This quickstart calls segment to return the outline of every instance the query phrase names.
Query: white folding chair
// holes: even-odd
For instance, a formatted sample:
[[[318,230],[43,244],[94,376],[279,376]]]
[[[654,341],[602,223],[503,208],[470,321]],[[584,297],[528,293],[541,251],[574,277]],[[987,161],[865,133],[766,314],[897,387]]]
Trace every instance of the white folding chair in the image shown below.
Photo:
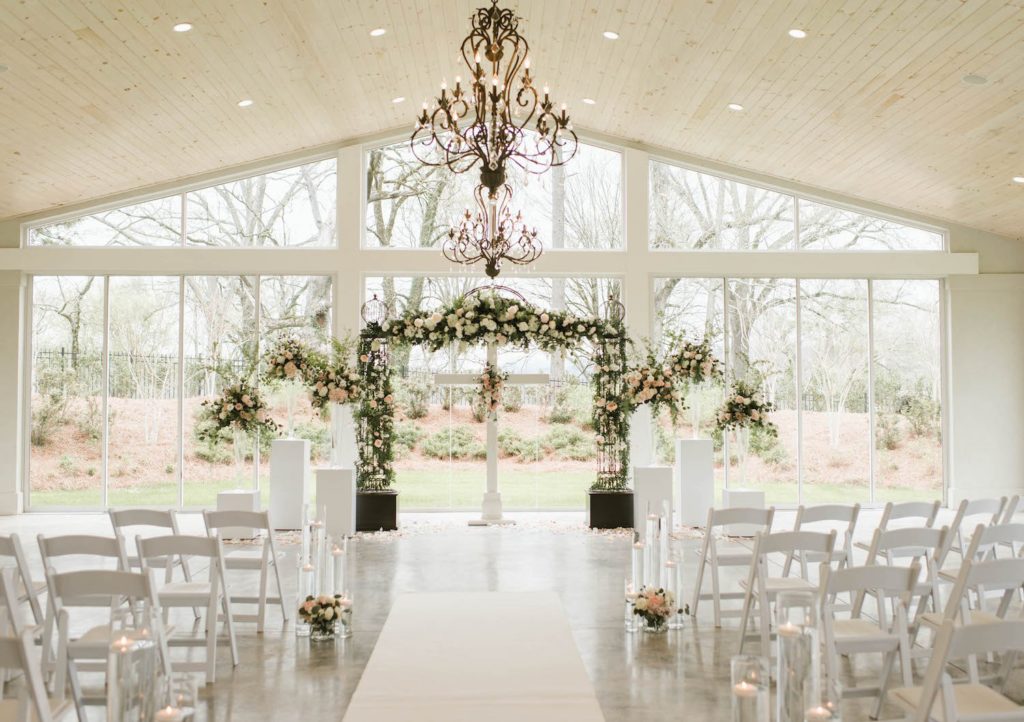
[[[916,629],[917,619],[930,603],[935,610],[940,605],[938,571],[947,553],[953,534],[944,526],[940,529],[926,528],[901,528],[884,531],[876,529],[869,548],[865,565],[908,566],[917,561],[926,578],[918,580],[913,596],[917,599],[911,628]],[[861,593],[853,600],[853,616],[860,616],[865,594]]]
[[[1006,680],[1016,652],[1024,647],[1024,620],[1001,621],[988,624],[957,627],[952,620],[946,619],[939,630],[928,667],[920,687],[904,687],[891,690],[889,695],[909,712],[908,718],[914,722],[950,722],[1019,721],[1024,719],[1024,708],[1005,695]],[[954,685],[945,668],[950,661],[1005,652],[1002,667],[996,677],[998,689],[982,684],[975,673],[970,669],[966,682]]]
[[[0,637],[0,667],[7,673],[20,673],[23,679],[17,699],[0,699],[0,722],[49,722],[62,717],[70,708],[70,702],[61,696],[60,691],[54,699],[48,696],[40,670],[32,653],[34,644],[31,631],[27,629],[15,634],[9,633]]]
[[[713,600],[715,628],[721,627],[721,619],[725,616],[741,616],[741,610],[737,609],[722,611],[721,600],[742,600],[745,596],[745,592],[721,592],[720,568],[734,566],[749,567],[752,557],[751,550],[736,543],[728,550],[720,548],[720,541],[714,530],[735,524],[759,525],[764,533],[770,532],[774,514],[774,506],[768,509],[748,508],[708,509],[708,518],[701,550],[690,615],[696,617],[699,601],[707,599]],[[701,592],[705,571],[710,566],[712,589],[710,594]]]
[[[882,516],[875,529],[887,532],[894,521],[898,523],[891,528],[918,528],[922,527],[933,528],[941,508],[941,502],[937,500],[930,502],[916,502],[886,503]],[[854,547],[868,552],[871,542],[855,542]]]
[[[987,526],[999,524],[1002,518],[1008,502],[1007,497],[967,500],[962,500],[958,507],[956,514],[949,527],[954,536],[950,548],[950,553],[959,556],[962,562],[971,538],[968,533],[975,530],[979,524]]]
[[[831,504],[808,507],[801,505],[798,509],[793,531],[805,531],[804,526],[813,524],[818,526],[810,531],[824,531],[820,528],[823,524],[837,531],[838,547],[831,556],[832,562],[837,564],[837,569],[853,564],[853,537],[860,510],[860,505]],[[812,554],[810,559],[797,552],[785,559],[784,575],[788,576],[794,559],[802,566],[801,576],[807,578],[808,573],[807,564],[812,563],[820,563],[821,559]]]
[[[78,570],[91,570],[114,569],[127,572],[127,560],[123,542],[120,538],[91,535],[78,535],[46,536],[40,533],[37,537],[43,567],[46,572],[46,581],[49,599],[53,599],[54,590],[50,578],[54,572]],[[54,659],[53,641],[57,620],[57,607],[48,602],[43,629],[42,647],[43,651],[43,669],[47,674],[52,671]],[[120,606],[124,599],[111,601],[112,607]]]
[[[907,605],[918,581],[919,567],[915,562],[908,568],[879,566],[853,567],[833,570],[825,565],[821,566],[822,589],[822,623],[824,639],[825,663],[829,682],[834,683],[839,680],[839,657],[857,654],[883,654],[883,663],[879,683],[872,687],[843,687],[843,697],[877,697],[871,718],[877,720],[884,700],[889,679],[897,654],[900,659],[900,670],[904,687],[913,684],[911,661],[912,653],[907,616]],[[876,600],[876,621],[858,615],[847,618],[838,618],[836,600],[842,593],[852,598],[862,594],[874,596]]]
[[[819,591],[818,585],[803,577],[773,576],[769,567],[771,554],[780,554],[787,558],[795,552],[820,555],[823,564],[831,564],[831,554],[835,546],[836,532],[832,530],[828,533],[803,531],[757,534],[748,576],[745,584],[745,592],[742,616],[740,650],[741,655],[748,639],[759,639],[761,644],[761,655],[770,656],[769,644],[773,634],[771,626],[771,605],[779,592],[797,590]],[[755,604],[759,613],[759,629],[757,634],[748,634],[747,631]]]
[[[158,591],[158,598],[165,615],[173,608],[205,608],[205,639],[189,636],[168,637],[168,647],[205,647],[205,659],[201,662],[171,661],[175,671],[204,671],[206,684],[215,682],[218,610],[223,610],[233,665],[239,662],[232,616],[227,602],[229,594],[224,583],[226,576],[220,540],[216,537],[179,535],[146,538],[136,537],[136,544],[143,566],[148,569],[148,559],[155,559],[165,571],[165,581]],[[206,559],[208,563],[208,581],[173,581],[174,566],[161,563],[175,557],[185,560],[191,556]]]
[[[230,604],[258,604],[257,614],[245,614],[233,613],[236,622],[257,622],[257,633],[263,633],[267,604],[279,604],[284,622],[288,617],[279,570],[279,557],[274,546],[273,531],[268,511],[206,511],[203,514],[208,536],[215,536],[220,529],[231,527],[251,528],[257,532],[261,540],[260,549],[242,549],[226,551],[224,558],[225,571],[239,570],[259,572],[259,593],[257,597],[230,595]],[[267,597],[268,577],[272,568],[277,592],[277,597]]]
[[[111,619],[92,625],[81,635],[71,636],[71,609],[95,622],[96,608],[116,609],[127,601],[130,605],[141,601],[149,607],[152,624],[151,632],[156,643],[165,675],[171,672],[166,642],[166,636],[154,583],[149,572],[131,572],[119,570],[98,569],[71,571],[59,573],[49,568],[47,575],[50,594],[57,621],[57,657],[54,689],[59,692],[69,685],[72,693],[72,698],[81,720],[86,719],[85,705],[105,705],[106,694],[85,695],[79,679],[79,672],[105,672],[114,630]]]
[[[44,617],[38,595],[46,590],[46,584],[44,580],[34,581],[17,533],[9,535],[0,535],[0,564],[5,557],[13,561],[16,572],[16,586],[14,590],[19,604],[28,603],[35,623],[41,627]]]

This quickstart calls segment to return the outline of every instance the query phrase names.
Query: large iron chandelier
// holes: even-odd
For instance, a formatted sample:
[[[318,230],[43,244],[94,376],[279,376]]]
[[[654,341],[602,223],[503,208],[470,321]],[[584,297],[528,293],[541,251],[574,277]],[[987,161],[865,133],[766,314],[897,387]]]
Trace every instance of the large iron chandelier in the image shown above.
[[[534,261],[544,252],[535,229],[528,229],[520,214],[513,216],[510,206],[512,190],[506,179],[510,162],[531,173],[542,173],[551,167],[566,163],[576,152],[578,141],[564,103],[557,113],[546,86],[541,94],[534,86],[531,74],[528,42],[518,32],[519,19],[511,9],[498,8],[497,0],[491,0],[491,6],[477,9],[472,18],[472,30],[461,44],[461,56],[470,74],[470,87],[465,89],[459,76],[450,90],[444,82],[433,105],[424,104],[411,139],[412,152],[423,164],[448,167],[453,173],[465,173],[479,165],[480,182],[475,191],[477,213],[467,210],[458,225],[450,230],[441,250],[450,261],[468,265],[483,261],[488,278],[496,278],[504,261],[522,265]]]

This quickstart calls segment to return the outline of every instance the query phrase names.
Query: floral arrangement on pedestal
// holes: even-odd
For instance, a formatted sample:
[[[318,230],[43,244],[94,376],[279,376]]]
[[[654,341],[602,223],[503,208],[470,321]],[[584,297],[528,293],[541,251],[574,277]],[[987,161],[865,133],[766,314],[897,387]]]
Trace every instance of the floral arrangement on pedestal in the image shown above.
[[[257,388],[244,380],[233,385],[226,387],[217,398],[204,401],[202,405],[204,413],[211,423],[205,424],[198,434],[202,438],[213,441],[222,429],[229,429],[249,435],[259,432],[273,434],[278,431],[278,425],[270,418],[265,401]]]
[[[675,595],[671,592],[659,587],[643,586],[633,601],[633,614],[638,616],[643,620],[645,631],[658,632],[664,631],[667,627],[668,620],[674,615],[688,613],[688,609],[677,609]]]
[[[496,418],[498,410],[501,405],[504,386],[509,377],[508,373],[498,371],[497,368],[487,363],[480,377],[480,385],[476,392],[487,415]]]
[[[333,638],[337,635],[339,626],[346,615],[351,616],[351,602],[340,594],[332,595],[308,596],[298,609],[299,617],[310,626],[310,637],[312,641],[319,641]]]
[[[777,435],[777,427],[769,420],[768,416],[774,409],[774,405],[764,400],[758,392],[745,381],[738,380],[733,385],[717,415],[717,427],[723,431],[753,427],[759,427],[772,436]]]
[[[305,342],[295,337],[287,336],[278,339],[263,356],[264,366],[263,378],[268,381],[286,381],[309,382],[312,376],[324,368],[326,361],[322,354],[314,350]]]

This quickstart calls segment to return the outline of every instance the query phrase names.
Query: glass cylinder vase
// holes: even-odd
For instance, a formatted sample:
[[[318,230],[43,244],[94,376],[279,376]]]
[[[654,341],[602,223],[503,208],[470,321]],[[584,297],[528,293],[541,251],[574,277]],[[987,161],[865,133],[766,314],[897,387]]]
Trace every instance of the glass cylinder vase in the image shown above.
[[[245,457],[245,453],[244,444],[246,435],[242,429],[232,425],[232,447],[234,467],[234,481],[237,488],[246,488]]]
[[[745,485],[747,481],[749,452],[750,430],[748,427],[740,427],[735,429],[734,434],[734,438],[736,449],[737,467],[740,486]]]
[[[132,638],[127,630],[116,632],[109,651],[107,673],[107,701],[106,719],[112,722],[147,722],[153,719],[157,707],[156,696],[157,652],[156,645],[151,638]]]
[[[804,722],[807,710],[818,704],[820,685],[820,650],[818,640],[818,618],[817,595],[811,591],[779,592],[776,602],[776,629],[778,642],[777,701],[777,722]]]
[[[748,655],[733,656],[731,662],[731,678],[732,722],[770,722],[770,689],[769,664],[767,658]]]

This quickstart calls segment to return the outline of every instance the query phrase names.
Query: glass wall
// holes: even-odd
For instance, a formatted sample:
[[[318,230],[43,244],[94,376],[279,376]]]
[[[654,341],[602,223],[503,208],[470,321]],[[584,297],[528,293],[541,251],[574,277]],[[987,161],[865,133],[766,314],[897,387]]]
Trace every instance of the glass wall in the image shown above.
[[[941,426],[941,343],[940,282],[932,280],[794,279],[726,279],[723,293],[723,279],[664,278],[653,281],[656,339],[682,334],[694,339],[707,336],[726,363],[727,377],[749,381],[776,407],[771,419],[779,429],[777,438],[753,430],[746,448],[733,436],[722,439],[708,419],[695,428],[694,416],[721,399],[708,399],[709,389],[691,391],[689,413],[676,430],[661,419],[657,440],[663,461],[671,461],[671,436],[713,438],[716,450],[716,485],[763,489],[772,504],[863,503],[942,498],[943,470]],[[728,451],[729,465],[725,465],[722,447]]]
[[[244,466],[239,475],[233,462],[232,435],[226,431],[214,440],[201,438],[203,402],[217,395],[224,386],[256,373],[260,348],[282,331],[294,332],[327,349],[331,315],[331,281],[329,276],[158,276],[50,277],[33,278],[32,392],[31,403],[30,504],[32,508],[127,506],[166,506],[205,507],[215,505],[217,491],[257,484],[256,469],[265,483],[269,468],[270,439],[244,440]],[[302,393],[295,416],[294,436],[310,439],[320,459],[329,443],[326,425],[312,413]],[[287,414],[281,388],[266,388],[275,419],[285,426]]]

